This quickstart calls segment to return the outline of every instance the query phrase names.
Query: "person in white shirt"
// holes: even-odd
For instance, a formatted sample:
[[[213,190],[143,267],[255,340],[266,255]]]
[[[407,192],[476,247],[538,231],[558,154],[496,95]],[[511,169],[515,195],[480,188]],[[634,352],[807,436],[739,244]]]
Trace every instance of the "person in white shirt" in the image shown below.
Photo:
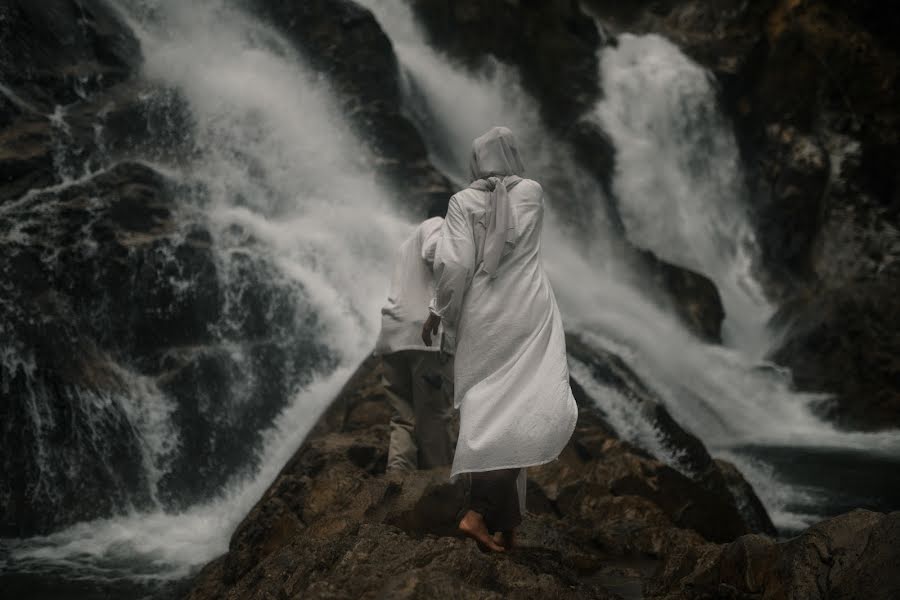
[[[564,330],[555,297],[541,259],[541,233],[544,211],[544,194],[539,182],[524,178],[524,169],[513,134],[506,128],[496,126],[473,142],[470,185],[451,198],[434,261],[435,292],[421,337],[427,344],[442,324],[445,338],[455,339],[455,404],[460,410],[460,429],[450,478],[469,473],[471,484],[470,499],[458,527],[488,550],[501,551],[513,547],[514,532],[524,508],[524,468],[555,460],[571,437],[578,415],[569,382]],[[490,534],[502,534],[502,546]]]
[[[382,325],[374,354],[382,356],[384,365],[384,387],[394,412],[392,419],[387,472],[403,472],[449,465],[452,461],[454,441],[452,421],[452,362],[450,356],[440,352],[440,344],[430,348],[422,342],[421,332],[428,313],[428,304],[433,294],[433,276],[432,269],[435,249],[444,218],[435,217],[422,222],[401,246],[394,269],[387,303],[382,309]]]

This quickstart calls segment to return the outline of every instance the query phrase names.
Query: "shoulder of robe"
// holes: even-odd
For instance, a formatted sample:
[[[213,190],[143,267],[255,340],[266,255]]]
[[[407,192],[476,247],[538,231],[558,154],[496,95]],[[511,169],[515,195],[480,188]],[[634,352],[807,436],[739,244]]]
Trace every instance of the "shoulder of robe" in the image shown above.
[[[473,207],[481,204],[488,195],[486,192],[481,191],[470,188],[466,188],[456,193],[450,200],[456,199],[457,203],[462,207]]]
[[[530,179],[524,179],[515,187],[523,189],[521,191],[527,194],[532,195],[539,197],[543,195],[543,189],[540,183],[534,180]]]

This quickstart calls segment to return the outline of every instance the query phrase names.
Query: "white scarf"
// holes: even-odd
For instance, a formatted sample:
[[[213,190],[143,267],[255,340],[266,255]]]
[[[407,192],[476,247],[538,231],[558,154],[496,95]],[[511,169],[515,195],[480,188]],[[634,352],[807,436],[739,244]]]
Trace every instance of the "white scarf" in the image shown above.
[[[520,182],[524,173],[524,167],[518,153],[516,140],[511,131],[504,127],[495,127],[474,140],[470,164],[471,183],[470,188],[488,192],[491,196],[487,214],[486,233],[482,255],[484,269],[493,280],[496,276],[502,257],[511,252],[515,245],[517,237],[517,221],[515,212],[510,205],[508,191]]]

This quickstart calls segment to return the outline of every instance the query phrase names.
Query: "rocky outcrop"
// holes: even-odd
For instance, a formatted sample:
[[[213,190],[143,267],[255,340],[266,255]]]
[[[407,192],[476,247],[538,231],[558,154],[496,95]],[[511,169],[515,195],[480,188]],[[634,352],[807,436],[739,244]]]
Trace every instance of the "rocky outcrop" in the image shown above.
[[[759,499],[734,466],[724,461],[713,459],[700,439],[682,427],[670,414],[663,403],[619,357],[609,352],[590,346],[574,335],[568,335],[566,342],[567,350],[571,358],[586,366],[594,380],[620,392],[629,403],[628,411],[639,416],[655,431],[656,439],[653,444],[662,446],[668,456],[674,457],[672,466],[687,478],[670,478],[667,486],[661,486],[667,498],[654,498],[658,503],[679,502],[677,488],[682,487],[682,497],[692,506],[681,505],[676,522],[696,530],[709,539],[731,539],[748,531],[776,535],[775,527]],[[608,419],[601,398],[591,398],[579,384],[577,376],[572,378],[573,390],[580,406],[602,419]],[[614,429],[609,427],[610,437],[616,437]],[[715,519],[708,518],[715,512]]]
[[[207,566],[195,580],[191,599],[291,597],[316,598],[430,598],[442,596],[476,598],[611,598],[616,590],[641,588],[651,569],[635,569],[635,563],[647,565],[683,547],[704,546],[707,540],[731,540],[752,528],[740,518],[731,495],[720,495],[617,438],[599,412],[581,395],[579,422],[572,440],[558,461],[529,471],[529,514],[521,529],[521,548],[506,555],[482,555],[472,543],[455,537],[456,516],[465,495],[464,483],[449,484],[446,469],[416,472],[405,476],[385,476],[390,411],[379,382],[380,364],[371,358],[359,370],[232,537],[228,553]]]
[[[713,598],[784,600],[798,598],[817,600],[829,598],[870,598],[874,600],[890,600],[900,595],[900,575],[894,567],[900,558],[900,554],[894,542],[900,534],[900,513],[884,514],[858,510],[817,524],[795,538],[777,543],[769,538],[754,535],[744,536],[727,545],[703,545],[682,549],[668,557],[647,589],[645,597],[654,600],[687,600]]]
[[[900,394],[893,357],[900,352],[892,291],[900,284],[900,198],[898,121],[900,117],[900,54],[889,24],[897,22],[894,13],[871,2],[768,0],[757,2],[686,0],[629,3],[628,8],[600,0],[586,0],[586,4],[612,28],[661,33],[676,41],[686,52],[713,71],[721,85],[723,106],[734,120],[748,172],[763,262],[760,274],[771,296],[785,304],[775,322],[785,342],[773,357],[796,373],[796,383],[804,390],[831,393],[836,397],[821,406],[825,414],[844,426],[871,429],[900,425]]]
[[[722,343],[722,326],[725,316],[724,308],[716,285],[707,277],[694,271],[663,261],[650,251],[634,248],[631,253],[632,261],[637,271],[646,274],[646,282],[656,287],[657,295],[668,300],[669,304],[666,308],[671,308],[687,329],[700,339],[710,343]]]

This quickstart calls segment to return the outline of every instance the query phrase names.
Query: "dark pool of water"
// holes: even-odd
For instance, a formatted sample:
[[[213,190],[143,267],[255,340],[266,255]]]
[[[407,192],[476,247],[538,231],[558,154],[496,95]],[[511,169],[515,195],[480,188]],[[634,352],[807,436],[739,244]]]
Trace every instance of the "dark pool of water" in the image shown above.
[[[756,459],[770,466],[776,479],[802,492],[785,507],[789,512],[814,516],[821,520],[859,508],[882,512],[900,511],[900,458],[860,451],[834,448],[759,446],[746,446],[734,450],[735,453]],[[795,534],[797,530],[781,532],[786,535]]]
[[[176,600],[184,597],[189,588],[190,579],[172,582],[149,581],[145,582],[125,579],[100,579],[84,577],[73,571],[67,572],[61,571],[53,573],[14,573],[0,574],[0,597],[6,600]]]

